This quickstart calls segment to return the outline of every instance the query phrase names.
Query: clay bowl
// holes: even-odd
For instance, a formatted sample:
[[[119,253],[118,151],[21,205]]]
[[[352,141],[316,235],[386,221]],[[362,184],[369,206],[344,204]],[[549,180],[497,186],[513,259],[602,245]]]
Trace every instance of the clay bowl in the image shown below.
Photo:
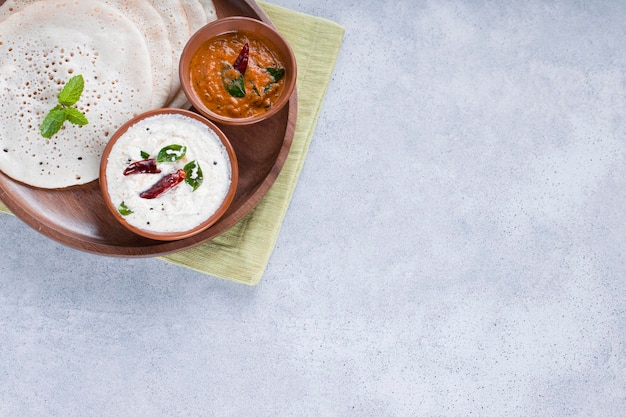
[[[215,124],[198,114],[189,110],[169,108],[163,108],[146,112],[135,117],[119,128],[111,138],[104,150],[101,161],[99,186],[108,209],[119,222],[129,230],[141,236],[155,240],[170,241],[187,238],[203,231],[218,221],[227,210],[234,197],[238,180],[238,167],[236,155],[227,137]],[[130,182],[123,173],[130,160],[134,161],[151,158],[156,159],[154,148],[161,148],[161,142],[149,142],[139,145],[133,143],[133,151],[126,154],[121,152],[121,147],[129,143],[129,135],[125,135],[130,128],[143,121],[139,130],[143,131],[146,119],[161,115],[179,115],[176,132],[185,132],[185,124],[190,123],[202,130],[204,125],[218,137],[214,141],[209,137],[207,142],[214,143],[217,150],[221,142],[227,153],[201,149],[197,143],[195,154],[188,153],[189,159],[196,158],[203,161],[218,161],[223,168],[221,172],[227,172],[230,164],[230,183],[221,188],[217,198],[210,204],[215,210],[196,218],[194,225],[186,226],[182,225],[174,231],[164,231],[157,226],[157,219],[148,217],[154,214],[156,205],[177,204],[172,202],[175,194],[184,210],[177,211],[167,219],[165,223],[171,223],[178,213],[183,212],[187,213],[187,208],[193,206],[194,212],[198,206],[207,207],[201,200],[191,201],[198,195],[204,195],[215,192],[212,182],[205,179],[196,191],[191,192],[192,187],[183,180],[175,187],[186,187],[185,194],[172,190],[166,192],[153,199],[141,199],[137,197],[147,186],[149,190],[162,178],[172,171],[188,162],[185,158],[175,162],[156,163],[159,169],[163,169],[163,173],[145,173],[133,174]],[[125,201],[112,201],[110,190],[119,187],[119,183],[132,185],[123,187],[132,190],[125,195],[132,195],[135,201],[132,207],[126,207]],[[185,135],[180,133],[180,138],[171,140],[183,142],[192,136],[197,137],[197,133]],[[138,176],[142,176],[143,188],[135,190],[132,186],[138,184],[132,182],[137,180]],[[216,168],[209,166],[201,167],[206,178],[208,171]],[[153,226],[147,227],[137,225],[151,220]],[[140,155],[138,147],[143,151],[151,152],[151,156]],[[134,211],[132,222],[128,210]],[[186,174],[187,177],[194,178],[197,174]],[[189,142],[189,152],[194,142]],[[144,202],[153,208],[148,209]],[[203,125],[194,124],[195,120]],[[202,192],[198,193],[203,186]],[[119,147],[114,146],[119,143]]]
[[[190,38],[182,52],[179,64],[179,75],[183,91],[195,110],[213,121],[230,125],[247,125],[259,122],[272,117],[286,105],[296,85],[297,71],[296,59],[291,48],[284,38],[273,28],[267,24],[252,18],[238,16],[219,19],[201,28]],[[255,115],[236,116],[219,113],[214,109],[208,107],[199,95],[204,94],[221,103],[225,100],[237,100],[230,95],[222,84],[219,73],[224,67],[224,63],[228,62],[233,65],[241,49],[232,49],[230,54],[229,61],[223,60],[219,63],[215,60],[215,71],[203,71],[213,73],[215,88],[210,91],[204,90],[198,91],[192,84],[192,60],[202,45],[218,37],[237,33],[257,39],[261,42],[277,56],[283,64],[285,72],[281,80],[283,87],[279,97],[272,101],[272,105],[267,110]],[[245,96],[256,94],[249,86],[246,72],[254,71],[249,64],[247,70],[243,72],[246,79]],[[251,45],[249,56],[251,62],[255,60],[255,50]],[[255,92],[260,98],[260,87]]]

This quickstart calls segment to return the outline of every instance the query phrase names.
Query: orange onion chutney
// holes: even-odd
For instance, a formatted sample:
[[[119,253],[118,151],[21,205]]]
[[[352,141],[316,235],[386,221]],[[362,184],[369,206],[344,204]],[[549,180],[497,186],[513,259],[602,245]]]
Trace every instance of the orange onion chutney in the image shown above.
[[[285,66],[279,54],[270,48],[271,43],[252,33],[240,31],[235,31],[222,34],[203,43],[195,53],[190,62],[190,76],[192,88],[200,100],[212,111],[223,116],[239,118],[252,117],[265,112],[278,100],[284,87]]]

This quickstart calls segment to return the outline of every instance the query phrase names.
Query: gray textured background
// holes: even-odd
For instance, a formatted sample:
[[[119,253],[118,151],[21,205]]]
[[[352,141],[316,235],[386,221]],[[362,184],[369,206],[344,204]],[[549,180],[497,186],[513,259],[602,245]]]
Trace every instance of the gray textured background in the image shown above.
[[[265,276],[257,287],[246,287],[151,259],[114,259],[85,254],[50,241],[11,216],[0,216],[0,416],[518,416],[625,416],[626,410],[626,117],[626,3],[610,1],[389,1],[271,0],[277,4],[333,20],[347,27],[345,40],[303,172]]]

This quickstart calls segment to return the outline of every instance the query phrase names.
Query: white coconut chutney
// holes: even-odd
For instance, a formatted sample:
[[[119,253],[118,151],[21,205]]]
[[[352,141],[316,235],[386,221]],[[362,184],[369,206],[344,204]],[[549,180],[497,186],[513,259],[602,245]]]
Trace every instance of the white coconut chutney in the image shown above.
[[[108,194],[112,203],[128,223],[136,228],[151,232],[162,233],[184,232],[192,229],[204,222],[219,209],[229,191],[232,170],[227,150],[216,133],[200,121],[184,115],[176,114],[159,114],[141,120],[132,126],[119,138],[112,148],[106,163],[106,175]],[[162,178],[183,168],[192,161],[196,161],[200,168],[203,177],[201,185],[194,191],[193,186],[183,181],[156,198],[148,199],[140,197],[141,193],[149,189]],[[139,173],[124,175],[124,171],[131,163],[142,160],[156,158],[161,149],[176,145],[187,147],[185,154],[179,161],[155,163],[161,173]],[[188,178],[197,179],[197,169],[189,172]]]

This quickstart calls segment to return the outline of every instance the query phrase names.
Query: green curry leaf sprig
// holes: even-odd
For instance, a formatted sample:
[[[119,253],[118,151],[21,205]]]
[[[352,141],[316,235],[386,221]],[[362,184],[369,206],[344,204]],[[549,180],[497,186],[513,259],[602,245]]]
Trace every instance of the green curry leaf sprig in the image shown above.
[[[88,124],[88,120],[82,112],[73,106],[77,103],[81,96],[84,88],[84,79],[82,75],[77,75],[70,78],[59,94],[58,99],[58,104],[48,112],[40,126],[40,132],[44,138],[50,138],[58,132],[66,121],[79,126]]]

